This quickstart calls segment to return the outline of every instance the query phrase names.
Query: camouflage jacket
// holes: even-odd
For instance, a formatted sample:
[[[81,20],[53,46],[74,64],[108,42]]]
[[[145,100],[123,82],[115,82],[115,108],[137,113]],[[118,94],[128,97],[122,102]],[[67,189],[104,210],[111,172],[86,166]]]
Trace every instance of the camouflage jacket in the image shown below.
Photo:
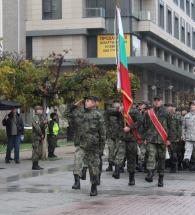
[[[119,137],[119,129],[121,129],[120,127],[121,119],[122,115],[121,114],[118,110],[118,108],[108,108],[105,112],[105,121],[107,134],[107,138],[110,139],[118,139]]]
[[[42,115],[37,115],[36,113],[33,117],[32,122],[32,133],[33,139],[36,139],[40,140],[42,136],[43,135],[44,135],[43,129],[45,125],[44,124],[42,119]]]
[[[171,132],[170,141],[173,142],[179,142],[181,140],[182,134],[182,120],[181,116],[177,115],[176,113],[172,113],[171,116]]]
[[[67,111],[67,115],[66,115],[68,120],[69,126],[71,126],[73,128],[74,134],[74,144],[75,146],[79,146],[80,145],[80,141],[81,131],[84,109],[84,108],[76,106],[72,106],[70,107],[69,107]]]
[[[159,144],[164,144],[163,140],[162,139],[152,122],[148,114],[149,113],[146,113],[144,119],[143,125],[144,133],[144,139],[148,141],[147,142]],[[167,132],[168,136],[168,140],[170,140],[171,132],[171,118],[170,114],[166,111],[164,107],[160,107],[158,108],[154,108],[154,111],[158,119],[165,130]]]
[[[82,120],[80,128],[81,130],[80,143],[80,147],[87,151],[92,151],[96,152],[100,154],[103,154],[104,146],[105,148],[106,133],[104,120],[103,116],[100,112],[95,109],[84,109]]]
[[[132,130],[136,128],[136,130],[137,128],[140,135],[140,132],[139,132],[143,122],[142,116],[138,110],[134,108],[132,109],[131,109],[129,113],[134,123],[130,126],[128,127],[130,127],[130,131],[127,133],[126,134],[123,130],[124,124],[124,119],[121,120],[121,125],[122,129],[121,134],[121,139],[126,142],[136,142],[136,140],[134,136],[133,135]]]

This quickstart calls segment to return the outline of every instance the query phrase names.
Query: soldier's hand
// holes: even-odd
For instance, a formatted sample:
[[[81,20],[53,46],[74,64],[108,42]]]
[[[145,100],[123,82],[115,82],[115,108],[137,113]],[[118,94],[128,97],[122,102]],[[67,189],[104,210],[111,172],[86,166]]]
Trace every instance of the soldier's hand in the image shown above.
[[[171,142],[168,140],[167,139],[166,145],[169,146],[171,145]]]
[[[147,144],[147,140],[144,140],[144,144],[146,145]]]
[[[130,131],[130,128],[127,126],[123,128],[124,132],[126,133]]]
[[[123,112],[124,111],[124,107],[122,106],[120,106],[118,110],[119,112]]]
[[[42,141],[44,139],[44,135],[42,135],[41,137]]]

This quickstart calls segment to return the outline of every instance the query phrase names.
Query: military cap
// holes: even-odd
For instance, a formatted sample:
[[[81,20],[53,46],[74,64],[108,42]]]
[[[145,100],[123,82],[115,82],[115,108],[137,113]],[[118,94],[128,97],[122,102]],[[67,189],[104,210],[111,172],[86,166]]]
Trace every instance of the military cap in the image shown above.
[[[43,107],[41,106],[35,106],[35,111],[39,110],[43,110]]]
[[[173,107],[175,106],[171,103],[167,103],[166,106],[167,107]]]
[[[162,100],[162,96],[158,95],[157,95],[152,99],[155,100]]]
[[[84,100],[88,100],[87,99],[95,101],[100,101],[100,98],[96,96],[87,96],[83,97]]]
[[[195,105],[195,100],[192,100],[190,103],[190,105]]]

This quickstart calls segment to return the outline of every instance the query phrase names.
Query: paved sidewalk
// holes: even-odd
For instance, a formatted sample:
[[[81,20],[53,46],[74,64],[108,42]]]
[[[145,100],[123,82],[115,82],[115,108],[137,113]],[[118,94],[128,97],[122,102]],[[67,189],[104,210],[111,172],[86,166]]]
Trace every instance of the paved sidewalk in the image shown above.
[[[57,154],[61,159],[53,161],[41,161],[40,163],[45,169],[42,171],[31,171],[31,152],[21,152],[22,161],[19,165],[14,163],[8,164],[4,164],[4,155],[0,155],[0,167],[5,168],[0,170],[0,215],[60,215],[96,215],[94,214],[103,215],[162,215],[166,214],[183,215],[195,215],[195,173],[185,172],[174,174],[167,173],[165,177],[165,188],[157,188],[157,176],[155,176],[153,183],[146,183],[144,180],[145,174],[141,173],[136,173],[136,185],[132,187],[128,186],[128,177],[127,173],[122,174],[120,180],[116,180],[111,177],[111,173],[103,172],[102,177],[102,183],[98,188],[99,196],[91,198],[89,195],[90,187],[89,177],[84,181],[81,182],[81,190],[72,190],[73,178],[72,172],[74,151],[74,146],[57,148]],[[104,163],[104,170],[108,164]]]

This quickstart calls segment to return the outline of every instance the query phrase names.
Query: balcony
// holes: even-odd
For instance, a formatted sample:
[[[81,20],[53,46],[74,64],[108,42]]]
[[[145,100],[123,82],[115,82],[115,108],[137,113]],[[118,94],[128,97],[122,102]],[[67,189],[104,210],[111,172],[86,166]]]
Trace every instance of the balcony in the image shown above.
[[[156,17],[156,13],[155,11],[151,11],[147,10],[148,11],[134,11],[133,13],[133,17],[138,21],[150,21],[156,24],[157,22]]]
[[[97,17],[101,18],[105,18],[105,9],[103,8],[84,8],[83,11],[83,18],[99,18]]]

